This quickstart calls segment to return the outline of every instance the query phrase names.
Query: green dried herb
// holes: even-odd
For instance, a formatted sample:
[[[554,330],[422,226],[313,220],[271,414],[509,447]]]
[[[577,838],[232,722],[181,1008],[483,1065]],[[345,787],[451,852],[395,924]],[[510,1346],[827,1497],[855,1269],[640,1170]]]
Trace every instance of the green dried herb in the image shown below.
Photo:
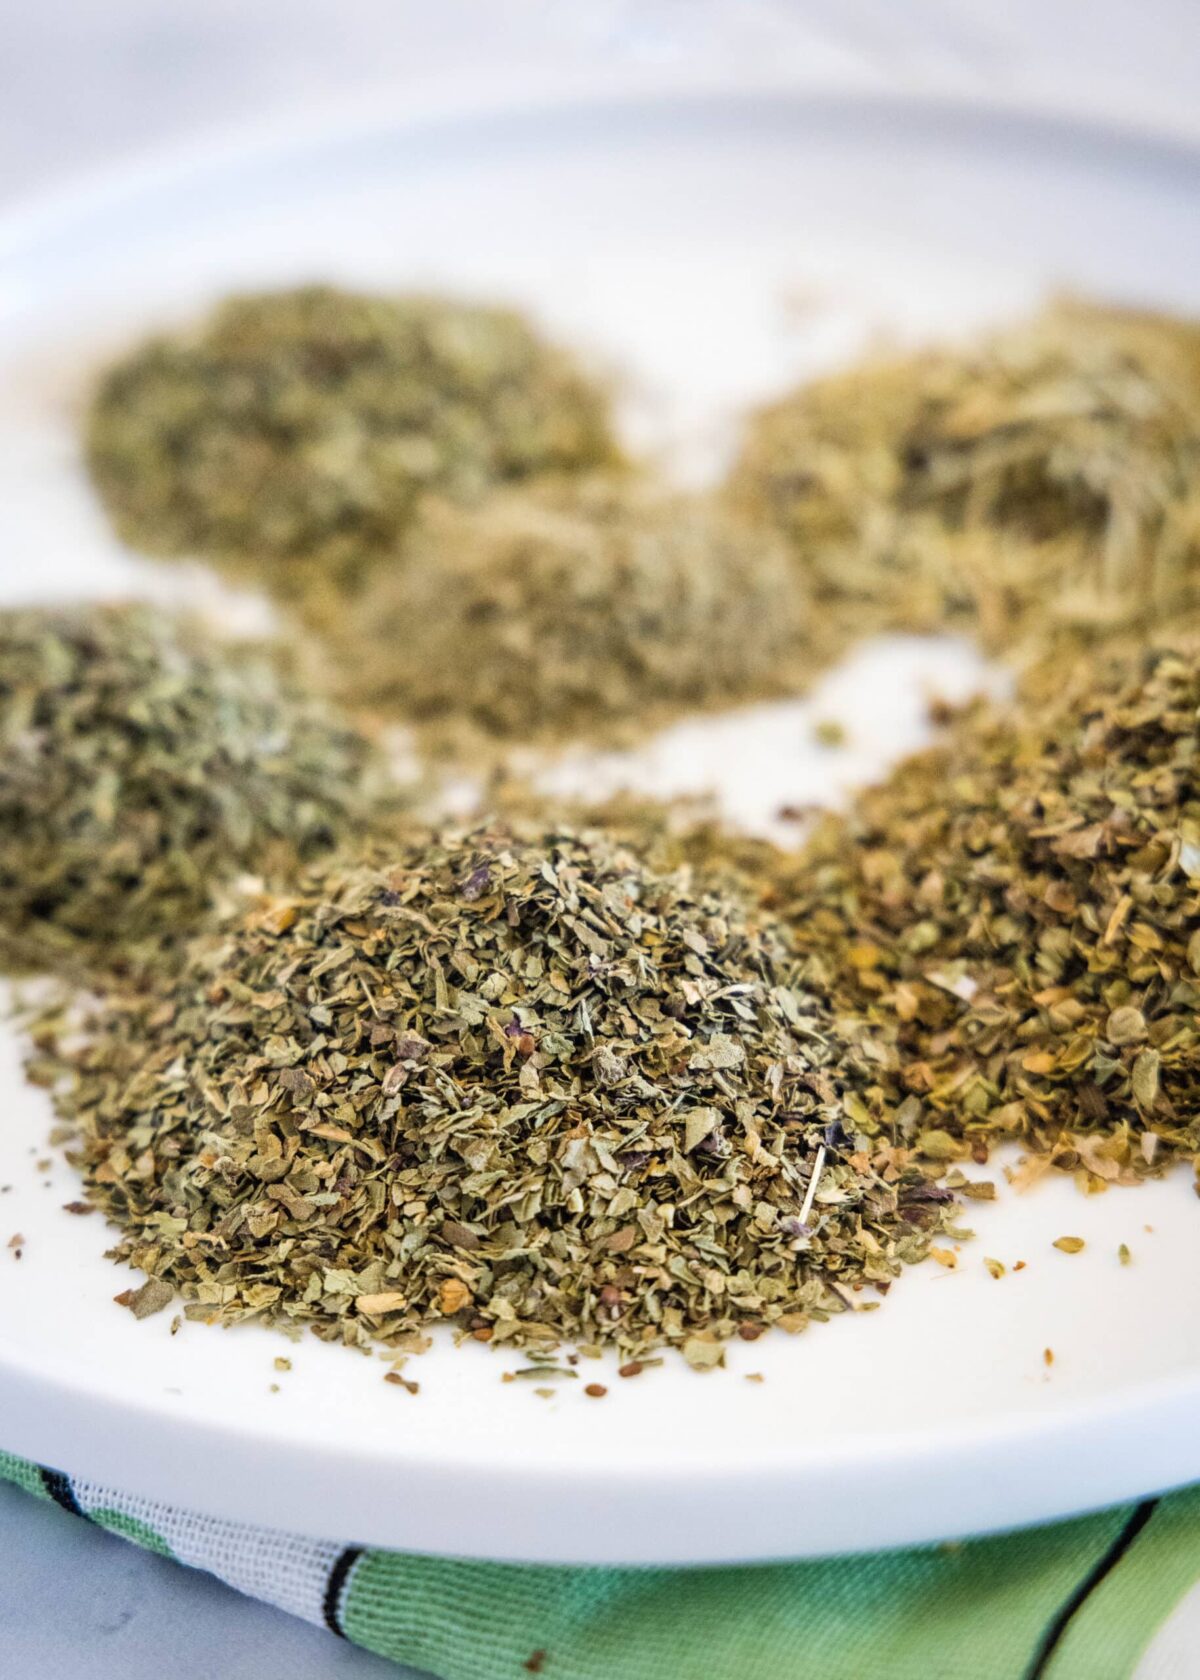
[[[204,555],[290,599],[302,598],[321,616],[330,609],[323,592],[355,587],[378,554],[389,555],[426,489],[471,499],[491,484],[615,461],[606,392],[588,380],[565,353],[544,343],[517,313],[426,296],[385,297],[314,287],[231,298],[195,330],[151,339],[107,371],[94,396],[85,439],[91,473],[120,533],[132,546],[160,555]]]
[[[776,538],[745,526],[703,498],[667,497],[605,481],[496,494],[471,511],[444,504],[427,509],[395,565],[378,571],[340,623],[329,627],[340,697],[450,730],[464,725],[487,736],[542,742],[585,737],[630,737],[682,711],[786,692],[802,626],[799,593],[785,550]]]
[[[840,720],[832,718],[818,719],[812,726],[812,738],[815,744],[830,750],[840,749],[847,744],[847,731],[845,726]]]
[[[755,416],[731,482],[733,499],[784,532],[817,603],[816,628],[827,661],[855,640],[881,630],[969,630],[995,651],[1067,631],[1076,637],[1173,619],[1200,606],[1200,328],[1194,323],[1067,300],[1015,327],[967,346],[865,364],[804,388]]]
[[[920,1259],[951,1216],[954,1196],[870,1114],[855,1090],[867,1077],[774,939],[748,925],[736,903],[679,875],[657,875],[603,832],[506,828],[416,836],[365,864],[333,859],[312,867],[289,896],[236,921],[221,939],[193,945],[189,965],[146,997],[122,996],[59,1048],[57,1106],[78,1129],[78,1159],[94,1199],[122,1230],[115,1253],[179,1292],[191,1318],[306,1320],[328,1340],[402,1342],[426,1322],[449,1317],[476,1339],[548,1350],[563,1337],[637,1352],[674,1343],[699,1367],[719,1363],[723,1339],[779,1322],[792,1331],[847,1306],[846,1288],[889,1283],[902,1262]]]
[[[223,644],[194,625],[131,604],[0,613],[0,962],[9,968],[87,971],[94,965],[130,965],[138,948],[155,958],[164,936],[192,933],[212,902],[214,889],[240,871],[285,868],[360,830],[384,782],[373,747],[321,704],[293,690],[261,654]]]
[[[1136,1180],[1200,1150],[1200,829],[1200,653],[1159,649],[1099,654],[1065,672],[1060,661],[1032,675],[1013,708],[980,702],[957,718],[943,744],[908,761],[845,814],[826,819],[800,856],[758,858],[759,893],[791,926],[811,986],[834,999],[844,1019],[868,1024],[877,1053],[875,1101],[900,1118],[903,1137],[961,1154],[1009,1137],[1028,1146],[1032,1172],[1047,1164],[1075,1172],[1085,1189]]]
[[[168,1283],[157,1279],[150,1279],[137,1289],[129,1289],[114,1298],[117,1304],[127,1307],[138,1320],[154,1315],[168,1306],[174,1298],[174,1291]]]

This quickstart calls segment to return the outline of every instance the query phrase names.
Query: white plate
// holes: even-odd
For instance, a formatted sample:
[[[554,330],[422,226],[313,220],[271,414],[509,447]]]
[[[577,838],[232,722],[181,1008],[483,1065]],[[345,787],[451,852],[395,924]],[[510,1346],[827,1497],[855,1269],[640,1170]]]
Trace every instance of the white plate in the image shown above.
[[[881,1311],[731,1349],[728,1370],[701,1378],[676,1365],[623,1382],[607,1364],[585,1369],[610,1390],[598,1403],[574,1383],[549,1402],[499,1378],[513,1359],[442,1344],[412,1367],[420,1395],[384,1385],[379,1361],[261,1330],[168,1329],[168,1314],[138,1325],[110,1299],[129,1280],[104,1260],[100,1221],[62,1214],[78,1185],[46,1146],[48,1103],[21,1081],[15,1044],[4,1042],[0,1081],[0,1444],[12,1451],[205,1511],[333,1537],[440,1552],[552,1561],[691,1562],[808,1554],[923,1540],[1045,1518],[1200,1477],[1200,1307],[1191,1287],[1200,1259],[1200,1219],[1186,1178],[1084,1201],[1064,1182],[972,1210],[979,1236],[949,1272],[927,1264],[899,1282]],[[322,277],[373,285],[443,285],[512,296],[633,380],[628,428],[694,474],[721,457],[738,404],[849,354],[876,329],[936,333],[1022,306],[1055,284],[1200,310],[1197,156],[1176,144],[1058,126],[1047,120],[814,96],[695,96],[392,122],[192,159],[10,219],[0,231],[0,577],[8,599],[167,586],[175,573],[135,563],[110,539],[78,469],[73,427],[83,369],[96,352],[233,286]],[[815,708],[770,709],[640,757],[641,773],[685,783],[733,761],[775,766],[726,788],[734,807],[761,818],[780,796],[826,791],[918,739],[921,679],[960,683],[969,663],[961,649],[900,643],[863,657],[814,708],[854,704],[858,756],[821,767],[805,739]],[[982,1256],[1028,1264],[995,1283]],[[1088,1239],[1076,1258],[1050,1247],[1066,1231]],[[19,1262],[2,1245],[17,1231],[26,1238]]]

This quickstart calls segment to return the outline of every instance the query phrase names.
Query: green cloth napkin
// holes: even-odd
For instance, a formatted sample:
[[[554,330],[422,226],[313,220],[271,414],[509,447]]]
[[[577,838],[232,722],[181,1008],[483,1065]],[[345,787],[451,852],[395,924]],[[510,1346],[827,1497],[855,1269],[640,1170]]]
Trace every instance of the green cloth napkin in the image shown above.
[[[849,1558],[713,1569],[560,1568],[455,1561],[329,1543],[178,1511],[0,1453],[0,1476],[146,1547],[217,1575],[237,1588],[330,1628],[333,1633],[446,1680],[522,1680],[533,1672],[557,1680],[1133,1680],[1200,1675],[1200,1612],[1189,1666],[1179,1667],[1179,1629],[1168,1641],[1159,1631],[1200,1577],[1200,1487],[1011,1535]]]

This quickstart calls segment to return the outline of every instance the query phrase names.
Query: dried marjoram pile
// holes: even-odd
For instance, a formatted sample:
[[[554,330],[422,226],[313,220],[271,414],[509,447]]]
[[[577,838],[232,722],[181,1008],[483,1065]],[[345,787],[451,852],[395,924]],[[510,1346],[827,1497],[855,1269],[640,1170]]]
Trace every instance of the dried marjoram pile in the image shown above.
[[[240,871],[289,867],[360,831],[385,785],[381,764],[370,744],[323,704],[291,688],[262,654],[224,644],[194,624],[135,605],[117,604],[0,613],[0,960],[6,968],[88,971],[93,965],[131,966],[144,944],[154,954],[164,942],[193,931],[212,903],[215,888]]]
[[[870,362],[801,389],[754,417],[731,483],[733,499],[784,532],[815,599],[814,627],[831,659],[858,637],[882,630],[967,630],[997,652],[1066,632],[1074,638],[1173,619],[1200,606],[1200,325],[1068,300],[1017,326],[963,347]]]
[[[777,857],[764,893],[790,924],[810,982],[866,1026],[877,1061],[873,1102],[894,1115],[903,1137],[921,1136],[923,1150],[952,1157],[993,1139],[1018,1139],[1038,1162],[1078,1171],[1086,1189],[1135,1179],[1200,1151],[1200,655],[1194,647],[1097,655],[1068,675],[1044,672],[1013,709],[979,703],[957,719],[943,744],[904,763],[883,786],[864,792],[848,815],[829,818],[799,858]]]
[[[196,945],[190,967],[141,1001],[128,996],[101,1012],[78,1041],[33,1072],[56,1085],[59,1113],[78,1128],[78,1158],[91,1195],[123,1232],[115,1252],[183,1295],[192,1318],[306,1320],[319,1335],[353,1344],[401,1340],[432,1320],[449,1319],[479,1340],[541,1348],[565,1338],[637,1351],[675,1343],[696,1367],[719,1363],[723,1339],[778,1323],[792,1330],[847,1306],[846,1288],[889,1283],[903,1261],[919,1260],[950,1217],[951,1193],[886,1131],[848,1128],[842,1093],[864,1077],[819,1001],[796,985],[795,963],[730,900],[678,876],[657,875],[601,831],[441,830],[380,854],[372,863],[325,860],[213,942]]]
[[[330,635],[339,697],[447,731],[466,728],[485,738],[550,743],[583,738],[629,738],[680,712],[786,692],[803,625],[799,587],[780,539],[744,524],[704,497],[668,496],[643,487],[593,480],[502,492],[467,510],[444,503],[426,509],[395,565],[379,569]]]
[[[606,392],[513,311],[424,296],[377,296],[315,286],[232,298],[194,330],[152,338],[107,371],[93,398],[86,438],[90,471],[120,533],[132,546],[157,555],[206,556],[323,616],[334,610],[325,594],[354,587],[380,553],[390,555],[425,490],[471,499],[490,484],[614,462]]]

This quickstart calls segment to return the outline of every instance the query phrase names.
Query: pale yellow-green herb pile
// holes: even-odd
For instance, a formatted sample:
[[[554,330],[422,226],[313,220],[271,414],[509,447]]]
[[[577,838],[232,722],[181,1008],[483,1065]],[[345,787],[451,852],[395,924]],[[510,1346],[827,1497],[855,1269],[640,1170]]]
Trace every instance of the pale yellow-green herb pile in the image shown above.
[[[636,734],[679,714],[788,692],[805,630],[799,589],[782,541],[731,515],[713,498],[665,494],[645,486],[591,480],[500,493],[467,510],[444,502],[428,508],[393,566],[379,569],[327,638],[339,698],[447,731],[461,724],[492,740],[544,744]]]
[[[729,487],[736,504],[783,532],[814,599],[813,626],[832,659],[858,638],[883,630],[966,631],[996,653],[1030,653],[1066,632],[1075,640],[1172,621],[1200,607],[1200,329],[1195,322],[1066,300],[1027,320],[959,346],[872,360],[799,389],[753,417]]]

